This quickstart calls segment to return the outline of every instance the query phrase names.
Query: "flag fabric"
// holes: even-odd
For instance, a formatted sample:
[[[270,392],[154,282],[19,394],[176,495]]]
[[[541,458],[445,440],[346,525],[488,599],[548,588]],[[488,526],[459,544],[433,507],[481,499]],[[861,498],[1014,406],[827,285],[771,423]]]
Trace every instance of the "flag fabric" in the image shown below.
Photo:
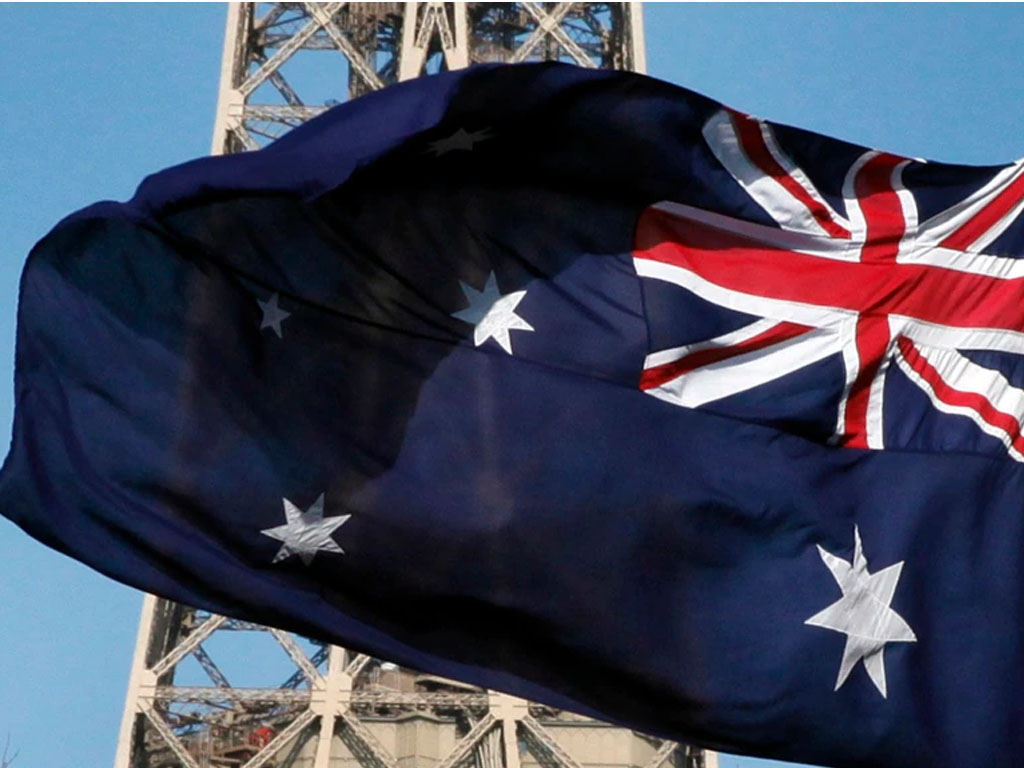
[[[757,119],[653,78],[551,65],[475,68],[399,85],[339,106],[261,151],[195,161],[148,177],[130,202],[98,204],[65,219],[32,251],[23,275],[18,313],[14,439],[0,479],[0,510],[35,537],[123,582],[193,605],[305,633],[421,669],[712,748],[834,766],[1012,766],[1024,755],[1024,299],[1024,166],[967,167],[903,158]]]

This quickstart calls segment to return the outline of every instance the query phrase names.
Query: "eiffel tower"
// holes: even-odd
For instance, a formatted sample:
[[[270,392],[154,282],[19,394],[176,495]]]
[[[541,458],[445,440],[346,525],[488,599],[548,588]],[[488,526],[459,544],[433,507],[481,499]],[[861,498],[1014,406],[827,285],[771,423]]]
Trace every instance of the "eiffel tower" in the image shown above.
[[[284,632],[149,596],[145,596],[114,768],[573,768],[717,768],[717,755],[502,694],[403,668],[392,663]],[[411,78],[481,62],[566,61],[589,67],[645,71],[641,5],[626,3],[329,2],[325,3],[245,3],[229,5],[212,153],[219,154],[256,150],[337,103]]]

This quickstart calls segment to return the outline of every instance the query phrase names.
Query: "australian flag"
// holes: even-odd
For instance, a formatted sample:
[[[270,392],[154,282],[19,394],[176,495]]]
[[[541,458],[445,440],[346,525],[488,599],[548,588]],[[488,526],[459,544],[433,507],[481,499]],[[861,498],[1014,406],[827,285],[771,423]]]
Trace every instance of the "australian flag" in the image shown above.
[[[145,179],[132,201],[99,204],[66,218],[31,252],[20,287],[14,440],[0,479],[0,510],[37,538],[119,580],[178,601],[316,636],[411,666],[709,747],[836,766],[1011,766],[1024,756],[1024,200],[1024,165],[961,167],[896,156],[757,119],[663,82],[632,74],[586,71],[559,64],[477,68],[403,84],[340,106],[259,152],[193,161]]]

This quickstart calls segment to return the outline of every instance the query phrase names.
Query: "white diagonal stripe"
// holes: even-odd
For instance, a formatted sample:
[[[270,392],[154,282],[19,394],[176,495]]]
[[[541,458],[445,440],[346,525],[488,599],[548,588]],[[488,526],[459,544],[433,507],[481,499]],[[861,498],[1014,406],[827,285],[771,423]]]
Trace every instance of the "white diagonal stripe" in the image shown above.
[[[973,252],[979,252],[988,246],[1006,230],[1020,215],[1024,209],[1024,198],[1022,198],[988,229],[984,234],[980,236],[968,247],[968,251]]]
[[[648,394],[684,407],[695,407],[758,387],[841,351],[838,335],[828,330],[814,329],[803,334],[767,347],[708,364],[680,376],[656,388],[645,390]]]
[[[916,343],[935,348],[998,351],[1024,355],[1024,332],[990,328],[958,327],[941,325],[910,317],[893,314],[889,316],[890,325],[898,333],[911,339]]]
[[[857,312],[843,308],[821,306],[743,293],[717,285],[685,268],[644,258],[634,257],[634,267],[639,276],[657,279],[676,284],[719,306],[760,317],[823,328],[831,328],[837,331],[856,320]]]
[[[1024,173],[1024,159],[999,171],[987,184],[959,203],[937,214],[921,224],[919,239],[919,243],[937,244],[957,230],[977,214],[1005,189]],[[994,225],[990,230],[975,241],[968,249],[973,252],[980,251],[994,240],[1013,220],[1023,210],[1020,201],[1016,207]]]
[[[720,110],[705,123],[703,134],[710,148],[720,162],[757,203],[783,228],[792,231],[822,235],[828,235],[804,203],[790,193],[786,188],[751,161],[741,145],[730,115],[726,110]],[[759,121],[761,132],[770,153],[780,165],[812,198],[826,209],[834,221],[848,229],[845,219],[832,209],[808,179],[782,151],[768,125]]]
[[[998,371],[983,367],[971,361],[954,349],[938,349],[919,344],[914,344],[918,351],[935,369],[946,384],[957,391],[979,395],[989,401],[998,411],[1011,415],[1019,421],[1024,417],[1024,390],[1014,386]],[[965,416],[971,419],[981,430],[1002,442],[1011,458],[1024,462],[1024,456],[1011,445],[1014,437],[1005,430],[986,421],[977,410],[964,406],[947,403],[939,397],[931,383],[919,375],[897,348],[895,359],[900,368],[928,397],[935,408],[945,413]]]
[[[997,256],[971,251],[962,251],[939,247],[922,247],[919,239],[914,247],[901,254],[898,260],[902,263],[908,263],[941,267],[961,272],[1008,280],[1024,278],[1024,259]]]
[[[644,368],[648,369],[676,361],[696,352],[717,348],[734,346],[747,341],[779,325],[779,321],[769,320],[759,320],[736,330],[705,341],[666,349],[647,355],[644,364]]]

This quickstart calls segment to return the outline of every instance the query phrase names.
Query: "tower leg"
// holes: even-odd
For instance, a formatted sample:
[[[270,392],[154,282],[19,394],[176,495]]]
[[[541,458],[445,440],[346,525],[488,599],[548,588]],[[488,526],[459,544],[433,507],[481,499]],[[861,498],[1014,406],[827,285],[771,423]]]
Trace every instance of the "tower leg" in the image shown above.
[[[405,669],[338,648],[305,641],[290,634],[215,615],[148,596],[144,599],[114,768],[201,767],[224,765],[327,768],[340,761],[375,768],[427,765],[450,768],[471,759],[478,768],[521,768],[521,747],[546,768],[574,768],[592,762],[665,768],[685,763],[687,748],[504,695]],[[570,59],[583,66],[644,71],[643,23],[640,3],[479,3],[465,2],[303,3],[231,3],[228,10],[212,154],[255,150],[330,107],[335,99],[311,98],[289,81],[289,61],[318,57],[330,64],[343,57],[346,73],[334,86],[338,102],[432,71],[456,69],[481,62]],[[260,637],[291,660],[290,677],[232,683],[235,667],[260,670],[260,660],[251,656],[243,637]],[[589,738],[600,728],[601,740]]]

